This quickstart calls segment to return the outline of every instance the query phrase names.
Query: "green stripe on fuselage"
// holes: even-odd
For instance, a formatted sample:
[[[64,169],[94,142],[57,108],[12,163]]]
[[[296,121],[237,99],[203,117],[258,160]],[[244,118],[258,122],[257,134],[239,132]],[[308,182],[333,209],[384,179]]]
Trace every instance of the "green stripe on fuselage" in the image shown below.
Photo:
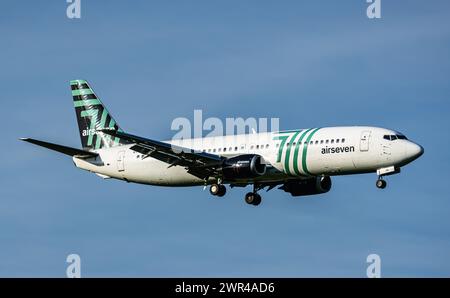
[[[301,174],[298,168],[298,160],[299,148],[302,144],[302,142],[304,138],[307,134],[309,132],[313,129],[311,128],[304,131],[296,145],[294,152],[293,165],[294,172],[298,175],[302,175]]]
[[[320,128],[318,128],[311,132],[311,133],[308,137],[305,142],[307,144],[305,144],[303,149],[302,164],[303,172],[308,175],[310,175],[312,174],[308,171],[307,166],[306,160],[307,156],[307,150],[310,142],[313,136]]]
[[[291,174],[289,168],[290,151],[293,144],[296,138],[300,132],[301,131],[298,131],[294,133],[289,143],[288,144],[286,151],[285,162],[285,172],[289,175]]]
[[[281,162],[282,155],[284,147],[285,144],[287,139],[288,139],[290,135],[289,133],[286,135],[279,135],[274,138],[276,140],[281,140],[281,143],[279,147],[277,159],[277,163]],[[284,134],[287,132],[280,132],[280,134]]]

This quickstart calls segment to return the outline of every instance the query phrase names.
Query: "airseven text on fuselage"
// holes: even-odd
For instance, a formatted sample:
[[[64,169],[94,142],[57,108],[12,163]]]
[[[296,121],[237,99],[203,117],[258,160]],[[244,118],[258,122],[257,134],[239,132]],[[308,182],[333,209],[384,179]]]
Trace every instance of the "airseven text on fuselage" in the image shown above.
[[[322,154],[326,154],[343,153],[354,152],[355,150],[354,146],[350,146],[334,147],[330,147],[326,146],[328,147],[322,148],[321,152]]]

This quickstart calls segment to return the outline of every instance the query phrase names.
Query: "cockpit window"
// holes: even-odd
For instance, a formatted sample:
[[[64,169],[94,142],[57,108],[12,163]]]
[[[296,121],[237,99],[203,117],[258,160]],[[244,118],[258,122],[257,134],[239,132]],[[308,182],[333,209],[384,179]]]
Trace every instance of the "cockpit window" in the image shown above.
[[[395,135],[385,135],[382,137],[386,140],[388,140],[393,141],[398,139],[407,140],[406,136],[399,134]]]

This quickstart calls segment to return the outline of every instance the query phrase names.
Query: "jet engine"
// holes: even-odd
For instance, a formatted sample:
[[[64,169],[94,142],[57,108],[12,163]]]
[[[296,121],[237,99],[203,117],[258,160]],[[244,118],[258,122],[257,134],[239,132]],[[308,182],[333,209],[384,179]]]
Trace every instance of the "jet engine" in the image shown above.
[[[292,196],[304,196],[309,195],[320,194],[328,192],[331,188],[332,184],[330,176],[322,176],[320,177],[316,177],[307,179],[299,180],[294,180],[285,182],[280,188],[287,192],[291,193]]]
[[[222,171],[223,175],[226,180],[231,180],[240,179],[253,178],[264,175],[266,171],[266,165],[263,158],[259,155],[251,154],[246,154],[226,159],[222,167]]]

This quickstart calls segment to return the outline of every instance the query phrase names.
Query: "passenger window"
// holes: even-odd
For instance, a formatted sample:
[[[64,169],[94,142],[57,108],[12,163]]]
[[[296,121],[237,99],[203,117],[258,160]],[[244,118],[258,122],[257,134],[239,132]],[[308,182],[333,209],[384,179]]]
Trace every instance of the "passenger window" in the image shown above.
[[[336,143],[339,143],[340,141],[340,139],[336,139]]]
[[[323,144],[324,142],[324,140],[320,140],[320,144]]]
[[[266,144],[266,149],[270,148],[269,147],[269,144]]]
[[[334,143],[334,139],[332,139],[331,142],[332,145]]]
[[[216,149],[213,149],[213,152],[216,152]]]
[[[310,145],[313,145],[314,141],[310,141]]]
[[[329,140],[326,140],[326,144],[330,143],[329,142]]]
[[[221,148],[218,148],[218,152],[221,152]]]
[[[256,149],[259,149],[259,145],[256,145]]]
[[[342,138],[341,143],[344,143],[345,142],[345,138]]]
[[[235,148],[235,151],[239,150],[238,149],[237,145]]]
[[[255,146],[251,145],[250,149],[254,149],[254,147]]]
[[[315,142],[316,146],[319,142],[317,139]]]
[[[223,152],[226,152],[227,148],[223,148]]]

